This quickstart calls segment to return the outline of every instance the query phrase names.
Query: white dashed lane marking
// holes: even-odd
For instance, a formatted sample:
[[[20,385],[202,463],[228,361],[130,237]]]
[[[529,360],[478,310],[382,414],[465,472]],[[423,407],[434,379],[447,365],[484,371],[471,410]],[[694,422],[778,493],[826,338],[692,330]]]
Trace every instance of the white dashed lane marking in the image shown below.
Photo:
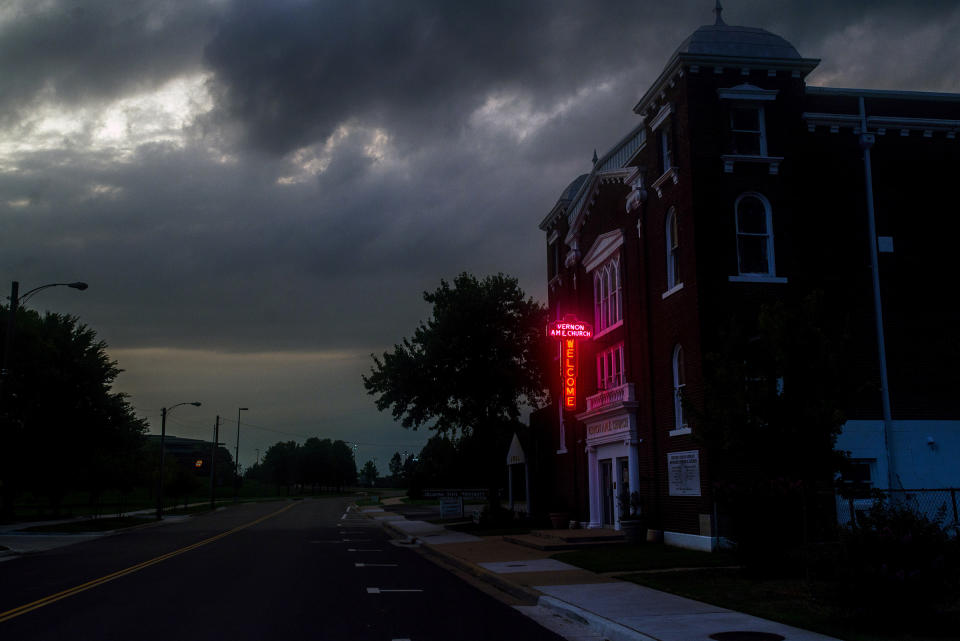
[[[384,589],[373,587],[366,588],[368,594],[396,593],[419,593],[424,591],[421,589]]]

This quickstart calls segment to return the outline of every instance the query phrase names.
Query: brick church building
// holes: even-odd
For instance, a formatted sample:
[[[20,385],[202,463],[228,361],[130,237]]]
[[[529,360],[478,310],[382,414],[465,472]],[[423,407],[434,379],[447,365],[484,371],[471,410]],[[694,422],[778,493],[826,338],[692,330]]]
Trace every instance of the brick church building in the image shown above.
[[[572,315],[593,325],[593,338],[581,342],[576,408],[564,408],[559,363],[550,375],[552,404],[531,415],[531,427],[541,458],[535,491],[545,510],[565,511],[588,527],[618,527],[620,516],[616,498],[624,490],[640,492],[648,515],[669,544],[709,550],[717,543],[710,454],[696,437],[697,426],[681,397],[695,404],[703,398],[704,355],[715,348],[716,329],[738,314],[755,315],[759,304],[818,288],[845,303],[853,328],[849,345],[855,379],[847,395],[846,422],[838,443],[860,467],[861,480],[879,488],[960,486],[960,405],[957,401],[958,313],[953,229],[958,210],[954,191],[960,163],[960,95],[815,87],[804,81],[820,60],[803,57],[787,40],[763,29],[725,25],[718,6],[715,24],[702,26],[682,43],[634,108],[638,125],[566,187],[539,227],[546,235],[548,302],[552,319]]]

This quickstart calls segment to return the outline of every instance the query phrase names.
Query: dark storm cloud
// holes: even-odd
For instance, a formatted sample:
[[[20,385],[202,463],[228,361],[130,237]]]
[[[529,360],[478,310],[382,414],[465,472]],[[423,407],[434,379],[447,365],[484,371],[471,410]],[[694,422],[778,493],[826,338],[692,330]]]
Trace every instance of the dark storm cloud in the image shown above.
[[[253,144],[282,152],[327,135],[349,117],[394,128],[409,145],[418,137],[456,136],[466,120],[491,92],[525,92],[534,98],[536,108],[545,108],[589,77],[617,73],[626,65],[637,65],[643,52],[656,50],[660,40],[668,43],[677,37],[662,25],[665,18],[676,25],[676,15],[666,16],[659,5],[628,0],[595,4],[547,1],[462,3],[439,0],[412,3],[369,0],[357,2],[278,3],[268,2],[247,3],[225,19],[206,50],[206,59],[215,71],[223,113],[246,123]],[[661,47],[662,59],[652,64],[662,64],[669,52]]]
[[[0,24],[0,122],[11,122],[28,113],[30,108],[44,101],[67,103],[97,102],[121,95],[127,91],[159,85],[187,68],[200,67],[199,52],[213,25],[214,8],[200,0],[122,0],[47,3],[14,1],[7,9],[14,18]]]
[[[78,314],[121,355],[135,403],[150,407],[204,395],[204,407],[258,406],[262,423],[307,426],[325,418],[358,428],[391,423],[376,413],[358,381],[371,352],[379,352],[408,335],[429,312],[420,294],[462,271],[515,274],[530,295],[545,297],[544,236],[536,227],[572,178],[589,170],[592,151],[603,154],[638,122],[632,108],[685,37],[712,19],[713,0],[512,1],[390,0],[349,2],[152,0],[85,2],[0,3],[0,276],[28,287],[57,280],[88,279],[90,291],[45,291],[31,305]],[[726,23],[763,27],[786,38],[806,57],[823,59],[809,81],[831,85],[959,92],[960,12],[957,2],[727,0]],[[148,93],[186,76],[200,103],[188,123],[168,125],[170,137],[152,135],[147,107],[127,105],[129,138],[119,143],[99,132],[101,110],[132,94]],[[40,123],[49,114],[85,125],[61,140]]]

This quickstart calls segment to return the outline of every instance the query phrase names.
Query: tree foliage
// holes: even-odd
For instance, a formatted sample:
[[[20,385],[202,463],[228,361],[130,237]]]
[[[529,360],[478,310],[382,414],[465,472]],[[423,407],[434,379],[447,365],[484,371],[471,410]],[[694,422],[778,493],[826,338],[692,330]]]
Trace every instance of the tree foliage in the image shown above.
[[[754,482],[766,485],[775,480],[811,486],[829,484],[843,459],[833,449],[845,419],[844,332],[843,320],[832,315],[823,294],[817,291],[793,303],[781,301],[761,306],[755,320],[733,323],[721,340],[720,349],[705,355],[705,393],[702,411],[692,404],[697,420],[694,434],[708,446],[713,476],[729,484],[749,485]]]
[[[364,485],[372,487],[374,486],[379,473],[373,460],[367,460],[360,473]]]
[[[112,384],[121,370],[106,352],[106,343],[97,340],[96,333],[73,316],[49,313],[42,316],[36,312],[22,308],[17,310],[15,338],[9,360],[10,370],[3,383],[0,405],[0,437],[3,443],[0,453],[0,478],[5,516],[12,517],[12,503],[18,491],[26,489],[48,496],[55,505],[68,489],[81,489],[96,494],[107,488],[127,489],[137,473],[132,464],[141,448],[146,427],[145,421],[137,417],[124,394],[112,392]],[[7,309],[0,309],[0,316],[8,318]]]
[[[345,442],[311,437],[301,445],[294,441],[278,442],[268,448],[260,464],[252,467],[248,472],[248,477],[286,487],[289,492],[294,485],[305,487],[327,487],[339,489],[357,482],[357,472],[352,450]]]
[[[833,526],[835,508],[828,494],[844,456],[833,448],[843,424],[848,380],[845,373],[846,322],[831,306],[822,292],[816,290],[803,298],[761,305],[753,318],[734,318],[720,337],[716,350],[704,355],[704,403],[685,402],[695,417],[693,433],[709,453],[709,464],[725,514],[732,517],[735,537],[748,563],[772,569],[792,545],[797,546]]]
[[[435,292],[424,292],[424,300],[433,305],[432,317],[416,328],[412,338],[406,338],[380,358],[373,356],[374,364],[369,375],[362,378],[368,393],[375,397],[378,410],[390,409],[394,418],[406,428],[416,429],[425,425],[442,433],[467,434],[476,429],[491,429],[518,420],[523,404],[536,405],[545,400],[545,386],[540,364],[544,351],[543,329],[546,322],[546,311],[540,304],[525,296],[516,279],[500,274],[479,280],[474,276],[464,273],[455,278],[452,285],[443,279]]]

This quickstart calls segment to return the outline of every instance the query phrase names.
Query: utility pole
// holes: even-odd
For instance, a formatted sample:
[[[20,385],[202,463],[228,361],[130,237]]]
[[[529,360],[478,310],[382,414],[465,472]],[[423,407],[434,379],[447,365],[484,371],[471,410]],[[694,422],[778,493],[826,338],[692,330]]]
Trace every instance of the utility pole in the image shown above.
[[[215,510],[215,481],[216,457],[219,435],[219,425],[220,419],[219,415],[216,415],[214,433],[214,437],[212,445],[211,458],[210,487],[210,509]]]
[[[159,467],[158,482],[156,516],[157,520],[161,520],[163,512],[163,491],[164,461],[165,427],[167,412],[167,407],[161,408],[161,437],[159,447]]]
[[[159,462],[157,498],[156,517],[158,520],[162,519],[163,513],[163,491],[165,436],[165,423],[168,412],[182,405],[192,405],[196,407],[201,406],[201,402],[184,402],[168,407],[161,408],[161,432]]]
[[[240,478],[239,475],[239,448],[240,426],[240,412],[248,410],[249,409],[245,407],[238,408],[237,430],[235,454],[235,467],[234,490],[234,504],[238,503],[238,495]]]
[[[19,289],[19,285],[18,281],[12,281],[8,320],[5,333],[2,367],[0,370],[0,386],[2,386],[4,381],[8,375],[10,354],[12,348],[16,314],[19,300],[18,293]]]

